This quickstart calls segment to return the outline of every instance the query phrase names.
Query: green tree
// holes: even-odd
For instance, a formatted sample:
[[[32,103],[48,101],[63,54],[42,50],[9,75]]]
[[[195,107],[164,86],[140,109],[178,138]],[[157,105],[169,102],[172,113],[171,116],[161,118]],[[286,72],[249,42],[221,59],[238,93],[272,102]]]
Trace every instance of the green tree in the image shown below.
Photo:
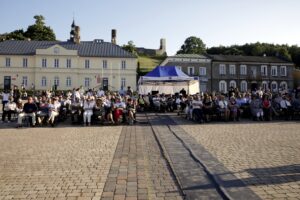
[[[28,26],[27,31],[24,33],[25,37],[32,39],[30,40],[48,41],[52,41],[56,40],[56,38],[55,34],[52,29],[48,26],[45,26],[45,21],[44,23],[45,18],[41,15],[36,15],[34,16],[35,22],[35,24]]]
[[[135,46],[133,42],[134,41],[129,41],[127,44],[122,46],[123,49],[135,55],[137,55],[136,47]]]
[[[177,51],[177,54],[201,54],[206,53],[206,46],[200,38],[193,36],[187,38],[179,51]]]

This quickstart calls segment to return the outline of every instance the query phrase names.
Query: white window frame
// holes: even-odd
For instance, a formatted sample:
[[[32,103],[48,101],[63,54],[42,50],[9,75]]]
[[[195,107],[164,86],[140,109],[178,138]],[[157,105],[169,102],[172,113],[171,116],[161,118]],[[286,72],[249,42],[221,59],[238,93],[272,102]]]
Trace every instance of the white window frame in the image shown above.
[[[85,77],[84,79],[84,83],[85,87],[90,87],[90,78],[89,77]]]
[[[8,56],[5,60],[5,65],[6,67],[10,67],[11,65],[11,58],[9,57]]]
[[[28,86],[28,77],[26,76],[22,76],[22,86],[23,84],[25,88],[26,87]]]
[[[108,64],[107,60],[103,60],[102,63],[102,67],[103,69],[107,69]]]
[[[60,82],[59,77],[57,76],[55,77],[54,78],[54,83],[53,81],[54,85],[59,86]]]
[[[269,89],[268,84],[268,82],[266,81],[262,81],[262,86],[263,90],[268,90]]]
[[[278,76],[278,70],[277,66],[271,66],[271,76]]]
[[[247,66],[245,65],[240,65],[240,75],[247,75]]]
[[[227,82],[225,80],[221,80],[220,82],[219,80],[219,92],[222,92],[227,93]],[[222,87],[223,85],[224,87],[225,88]]]
[[[261,65],[261,76],[268,76],[268,69],[267,65]]]
[[[71,59],[67,59],[66,62],[66,68],[71,68],[72,63]]]
[[[288,85],[286,81],[282,81],[281,83],[280,81],[280,88],[282,88],[282,85],[286,85],[285,86],[284,90],[286,90],[288,89]]]
[[[71,77],[68,76],[66,79],[66,87],[71,87],[72,85],[72,81]]]
[[[247,81],[243,80],[242,80],[240,84],[240,88],[241,92],[246,92],[248,89]]]
[[[224,64],[220,64],[219,67],[219,75],[226,75],[226,65]]]
[[[47,79],[44,75],[41,79],[41,85],[42,87],[46,87],[47,85]]]
[[[199,67],[199,76],[206,76],[206,67]]]
[[[276,81],[272,81],[271,84],[271,91],[273,92],[277,92],[278,90],[278,83]],[[274,90],[273,85],[276,85],[276,87]]]
[[[90,67],[90,61],[91,60],[87,59],[85,61],[85,69],[89,69]]]
[[[237,85],[235,80],[231,80],[229,83],[229,87],[233,86],[234,89],[235,87],[236,89]]]
[[[287,76],[287,67],[285,66],[280,66],[280,76]],[[284,73],[282,73],[282,71],[284,68]]]
[[[59,68],[59,60],[60,59],[56,58],[54,60],[54,68]]]
[[[27,68],[28,66],[28,58],[23,58],[23,68]]]
[[[190,66],[189,68],[188,66],[188,75],[193,76],[195,73],[194,67]],[[190,73],[190,69],[192,69],[192,73]]]
[[[42,58],[42,67],[45,68],[47,67],[47,59],[46,58]]]
[[[230,65],[229,66],[229,74],[231,75],[235,75],[236,73],[236,66],[232,64]]]
[[[121,63],[121,69],[124,70],[126,69],[126,60],[122,60]]]

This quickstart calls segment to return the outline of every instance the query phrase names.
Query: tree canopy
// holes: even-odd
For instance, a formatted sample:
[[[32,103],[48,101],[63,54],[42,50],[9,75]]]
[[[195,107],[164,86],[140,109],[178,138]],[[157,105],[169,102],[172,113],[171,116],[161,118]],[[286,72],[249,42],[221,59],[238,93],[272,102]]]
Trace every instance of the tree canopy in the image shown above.
[[[9,40],[13,39],[16,40],[23,40],[27,39],[45,41],[52,41],[56,40],[56,37],[54,32],[49,26],[45,26],[45,21],[44,23],[45,18],[41,15],[36,15],[34,16],[35,22],[35,24],[28,26],[27,31],[26,29],[25,33],[23,29],[16,30],[12,32],[8,33],[1,34],[0,37],[0,41]]]
[[[194,36],[190,36],[185,40],[183,45],[182,45],[180,50],[176,52],[178,53],[176,54],[202,54],[206,52],[206,46],[200,38]]]
[[[128,41],[128,43],[122,46],[123,49],[135,55],[137,55],[136,47],[133,42],[134,41]]]

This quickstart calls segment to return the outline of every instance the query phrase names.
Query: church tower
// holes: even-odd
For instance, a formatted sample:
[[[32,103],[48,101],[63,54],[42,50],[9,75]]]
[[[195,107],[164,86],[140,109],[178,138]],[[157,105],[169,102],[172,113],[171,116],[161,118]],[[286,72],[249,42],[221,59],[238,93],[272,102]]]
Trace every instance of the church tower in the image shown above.
[[[79,44],[80,42],[80,27],[75,25],[75,23],[74,18],[71,26],[70,37],[69,41],[73,42],[74,43]]]

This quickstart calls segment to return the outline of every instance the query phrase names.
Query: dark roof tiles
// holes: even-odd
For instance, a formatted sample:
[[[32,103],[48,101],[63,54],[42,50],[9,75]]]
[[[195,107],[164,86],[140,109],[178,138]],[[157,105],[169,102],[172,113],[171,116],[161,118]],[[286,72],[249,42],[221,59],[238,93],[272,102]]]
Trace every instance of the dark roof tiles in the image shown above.
[[[46,49],[56,44],[61,46],[64,48],[71,50],[78,50],[79,56],[92,57],[118,57],[131,58],[135,58],[136,56],[124,50],[119,46],[111,43],[98,41],[99,42],[87,41],[83,41],[78,44],[72,42],[50,41],[20,41],[10,40],[8,41],[0,42],[0,55],[34,55],[37,49]]]
[[[250,62],[267,63],[285,63],[294,64],[290,62],[276,57],[262,56],[250,56],[232,55],[209,55],[212,59],[213,61],[234,62]]]

